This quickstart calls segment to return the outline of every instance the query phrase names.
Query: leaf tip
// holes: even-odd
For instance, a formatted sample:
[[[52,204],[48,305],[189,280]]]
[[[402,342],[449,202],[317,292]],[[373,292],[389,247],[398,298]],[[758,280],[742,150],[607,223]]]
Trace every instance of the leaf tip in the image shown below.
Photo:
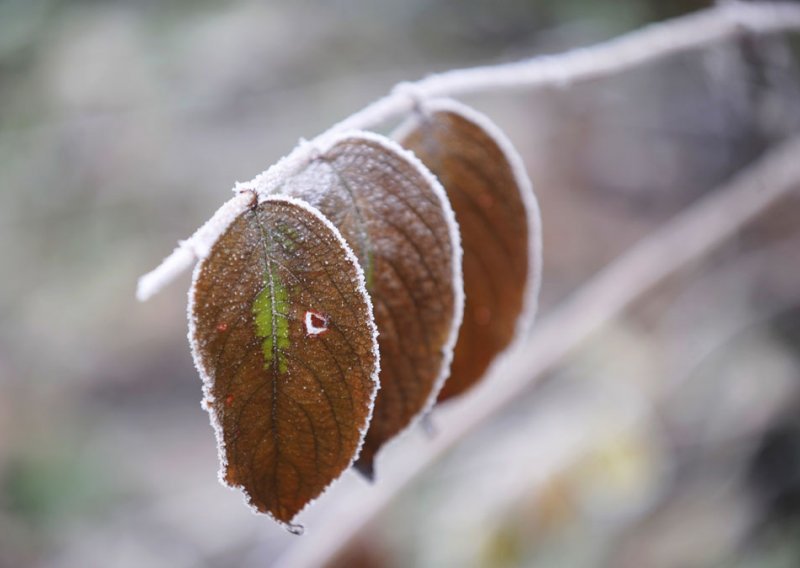
[[[354,465],[355,469],[368,481],[371,483],[375,483],[375,478],[374,459],[370,458],[360,458]]]
[[[287,523],[285,527],[287,531],[294,535],[300,536],[304,535],[305,531],[305,527],[301,524]]]

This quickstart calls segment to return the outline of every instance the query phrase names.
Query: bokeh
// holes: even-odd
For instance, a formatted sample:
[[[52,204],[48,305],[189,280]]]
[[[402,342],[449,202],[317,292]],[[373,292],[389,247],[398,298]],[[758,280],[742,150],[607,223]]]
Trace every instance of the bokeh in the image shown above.
[[[271,1],[204,2],[0,0],[0,567],[94,567],[266,566],[294,547],[315,546],[314,528],[336,522],[335,509],[359,508],[371,493],[354,473],[335,486],[302,519],[309,534],[299,538],[246,508],[241,497],[218,484],[216,447],[186,342],[186,274],[145,305],[134,300],[135,282],[227,199],[234,182],[248,180],[291,150],[300,137],[312,137],[402,82],[447,69],[511,60],[586,45],[705,6],[703,2],[537,0]],[[773,207],[708,257],[672,276],[564,360],[525,394],[436,462],[381,511],[337,562],[341,566],[797,567],[800,561],[800,190]],[[537,193],[544,217],[545,264],[540,318],[546,318],[606,264],[800,129],[799,35],[746,37],[572,88],[494,93],[464,99],[493,118],[520,150]],[[408,444],[425,443],[425,434],[415,431],[387,447],[378,470],[415,457]]]

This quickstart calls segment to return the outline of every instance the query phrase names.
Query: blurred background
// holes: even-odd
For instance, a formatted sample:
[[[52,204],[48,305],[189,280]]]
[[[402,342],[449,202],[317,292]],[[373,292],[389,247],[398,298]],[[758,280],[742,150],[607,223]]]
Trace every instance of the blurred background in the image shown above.
[[[314,528],[337,521],[337,510],[359,507],[372,490],[350,473],[301,518],[309,533],[301,539],[248,510],[239,496],[218,485],[216,448],[185,336],[186,275],[145,305],[134,300],[135,282],[226,200],[235,180],[247,181],[290,150],[300,137],[312,137],[401,82],[446,69],[510,60],[585,45],[707,5],[694,0],[555,0],[255,1],[207,2],[0,0],[0,563],[1,567],[112,567],[266,566],[294,546],[314,547]],[[800,200],[796,191],[709,257],[669,279],[564,361],[557,370],[430,468],[391,503],[337,562],[340,566],[800,567]],[[539,93],[504,93],[464,99],[499,123],[523,155],[543,210],[545,254],[541,317],[545,318],[605,264],[800,128],[800,43],[789,35],[741,39],[579,87]],[[388,473],[426,438],[414,431],[388,447],[377,465]]]

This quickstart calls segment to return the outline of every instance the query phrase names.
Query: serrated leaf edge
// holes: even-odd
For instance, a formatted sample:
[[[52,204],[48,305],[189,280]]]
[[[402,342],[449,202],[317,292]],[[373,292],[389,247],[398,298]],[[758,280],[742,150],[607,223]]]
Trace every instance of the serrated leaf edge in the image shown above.
[[[437,178],[412,151],[402,147],[398,142],[380,134],[361,130],[350,130],[334,134],[316,143],[316,150],[322,156],[339,143],[349,140],[363,140],[372,142],[399,156],[417,170],[431,187],[443,210],[449,236],[453,246],[452,273],[452,287],[454,295],[454,310],[453,319],[447,340],[442,348],[443,356],[440,371],[435,380],[434,385],[422,408],[414,415],[406,426],[393,437],[385,442],[375,455],[375,463],[387,447],[399,439],[415,426],[423,416],[429,413],[436,403],[437,397],[449,376],[455,348],[463,318],[465,299],[463,284],[463,251],[459,226],[445,189]]]
[[[257,203],[270,202],[281,202],[293,204],[309,212],[331,230],[334,237],[345,252],[346,259],[356,270],[358,291],[366,303],[370,317],[368,322],[372,335],[372,351],[376,362],[371,377],[374,386],[370,398],[367,418],[359,430],[359,443],[348,465],[343,469],[341,474],[325,486],[316,497],[310,500],[287,522],[281,521],[269,512],[263,513],[250,503],[247,493],[242,485],[230,485],[225,479],[225,472],[228,464],[222,427],[215,413],[207,401],[213,401],[213,380],[204,370],[201,362],[199,345],[195,339],[196,329],[192,316],[195,300],[196,283],[198,279],[206,258],[202,258],[194,267],[188,295],[187,318],[189,323],[188,338],[194,364],[203,384],[203,398],[200,405],[209,415],[210,422],[216,436],[219,467],[217,477],[222,486],[241,493],[246,505],[255,514],[265,514],[277,523],[291,532],[297,532],[297,526],[294,522],[305,510],[319,499],[345,472],[351,468],[359,456],[371,421],[377,395],[379,389],[380,357],[377,340],[378,332],[375,322],[372,302],[367,290],[364,274],[355,254],[346,242],[337,228],[318,210],[304,201],[296,198],[282,195],[259,195]],[[248,202],[244,202],[237,214],[233,208],[215,227],[218,239],[237,217],[249,209]]]
[[[490,118],[469,106],[450,98],[440,98],[431,100],[422,101],[420,111],[423,116],[411,115],[391,133],[393,139],[398,140],[405,137],[421,123],[426,113],[451,112],[480,127],[497,145],[508,161],[515,179],[520,189],[521,198],[524,205],[529,229],[528,248],[528,271],[523,307],[516,321],[514,340],[501,352],[497,355],[486,370],[484,376],[490,375],[499,362],[522,343],[534,321],[538,310],[538,299],[541,287],[543,254],[541,213],[538,202],[522,158],[507,136]]]

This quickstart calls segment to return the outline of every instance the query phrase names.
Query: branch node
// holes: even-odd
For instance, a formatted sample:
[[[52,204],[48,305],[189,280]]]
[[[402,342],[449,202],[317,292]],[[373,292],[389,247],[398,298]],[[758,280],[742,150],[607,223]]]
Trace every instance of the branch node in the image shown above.
[[[238,195],[245,194],[249,194],[251,199],[247,207],[253,208],[257,205],[258,201],[258,189],[254,186],[253,182],[242,183],[237,181],[234,186],[233,190],[234,194]],[[182,241],[181,244],[186,243],[189,241]]]
[[[406,98],[411,101],[411,109],[413,113],[424,119],[428,118],[430,114],[427,107],[427,95],[424,89],[420,87],[416,82],[405,81],[397,84],[392,90],[392,95]]]
[[[316,139],[309,140],[301,136],[298,141],[298,147],[303,154],[306,155],[309,161],[324,161],[325,158],[324,153],[321,148]]]

